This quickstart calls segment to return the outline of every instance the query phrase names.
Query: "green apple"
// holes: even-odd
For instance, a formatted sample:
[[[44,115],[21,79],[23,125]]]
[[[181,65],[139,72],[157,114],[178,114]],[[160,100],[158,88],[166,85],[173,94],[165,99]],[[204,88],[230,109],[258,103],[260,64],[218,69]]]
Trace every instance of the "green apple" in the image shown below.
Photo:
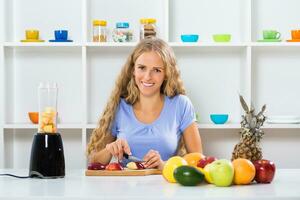
[[[209,173],[213,183],[217,186],[226,187],[226,186],[230,186],[233,180],[234,174],[234,169],[232,164],[229,160],[223,159],[219,159],[221,160],[217,160],[211,163],[209,167]]]

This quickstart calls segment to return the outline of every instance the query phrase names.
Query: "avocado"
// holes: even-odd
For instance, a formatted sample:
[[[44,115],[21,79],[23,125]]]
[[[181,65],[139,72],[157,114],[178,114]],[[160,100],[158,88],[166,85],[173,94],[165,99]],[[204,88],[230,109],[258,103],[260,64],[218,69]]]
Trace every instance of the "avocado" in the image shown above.
[[[200,183],[204,180],[204,174],[199,171],[194,167],[186,165],[182,166],[180,166],[175,169],[173,174],[176,181],[180,184],[184,186],[194,186]]]

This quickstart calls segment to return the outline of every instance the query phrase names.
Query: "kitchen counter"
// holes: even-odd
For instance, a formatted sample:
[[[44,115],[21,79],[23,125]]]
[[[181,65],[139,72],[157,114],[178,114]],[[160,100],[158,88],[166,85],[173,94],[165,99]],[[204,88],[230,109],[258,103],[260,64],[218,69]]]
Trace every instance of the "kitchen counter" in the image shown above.
[[[259,199],[300,199],[300,169],[281,169],[276,172],[275,178],[271,184],[255,184],[244,186],[218,187],[213,185],[205,184],[193,187],[185,187],[178,184],[172,184],[165,181],[161,175],[157,175],[134,177],[86,177],[83,170],[79,170],[67,171],[66,177],[62,179],[21,179],[10,177],[6,177],[0,176],[0,199],[20,199],[24,200],[31,199],[65,199],[69,200],[94,199],[136,199],[140,200],[149,199],[170,199],[175,200],[180,199],[184,200],[191,199],[203,200],[204,199]],[[28,170],[6,170],[0,170],[0,173],[12,173],[25,176],[28,174]]]

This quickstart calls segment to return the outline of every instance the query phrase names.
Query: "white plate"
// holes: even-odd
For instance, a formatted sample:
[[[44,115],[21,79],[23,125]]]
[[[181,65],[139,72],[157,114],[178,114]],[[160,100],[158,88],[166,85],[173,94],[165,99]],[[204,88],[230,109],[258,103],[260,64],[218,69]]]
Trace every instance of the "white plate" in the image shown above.
[[[295,124],[300,123],[300,116],[291,116],[283,115],[279,115],[277,116],[267,116],[266,122],[268,123],[272,123],[287,124]]]
[[[285,115],[279,115],[277,116],[267,116],[267,119],[272,120],[300,120],[300,116],[293,115],[289,116]]]
[[[300,123],[300,120],[266,120],[266,123],[273,124],[296,124]]]

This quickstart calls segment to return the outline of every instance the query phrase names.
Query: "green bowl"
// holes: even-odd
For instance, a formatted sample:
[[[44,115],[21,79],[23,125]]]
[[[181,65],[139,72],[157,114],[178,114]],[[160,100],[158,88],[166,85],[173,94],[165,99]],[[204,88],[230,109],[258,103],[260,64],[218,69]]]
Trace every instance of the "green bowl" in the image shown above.
[[[230,42],[231,38],[231,35],[229,34],[214,34],[213,36],[213,40],[216,42]]]

